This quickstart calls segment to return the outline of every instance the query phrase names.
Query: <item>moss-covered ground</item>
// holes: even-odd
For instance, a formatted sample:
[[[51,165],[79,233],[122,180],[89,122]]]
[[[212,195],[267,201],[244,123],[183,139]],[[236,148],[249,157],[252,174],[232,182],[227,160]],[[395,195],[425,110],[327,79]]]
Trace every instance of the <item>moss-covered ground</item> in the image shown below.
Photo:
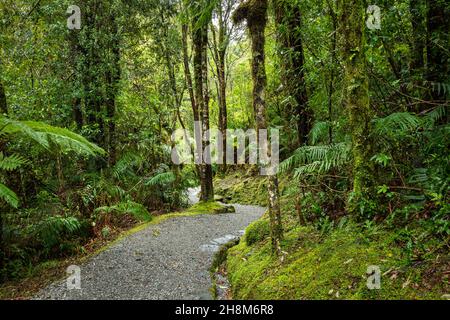
[[[226,265],[234,299],[440,299],[447,298],[450,292],[449,277],[450,265],[448,249],[449,245],[448,240],[425,239],[422,243],[418,243],[424,231],[420,226],[407,226],[408,241],[405,240],[405,227],[397,228],[380,223],[376,224],[360,224],[344,219],[324,231],[314,224],[300,225],[296,216],[292,196],[284,195],[281,198],[283,216],[284,238],[282,242],[283,258],[278,258],[272,254],[267,227],[266,216],[249,226],[239,244],[228,251]],[[266,194],[263,186],[265,182],[264,178],[241,178],[236,174],[215,181],[216,191],[222,195],[231,197],[230,202],[265,205]],[[369,289],[367,285],[370,274],[367,273],[370,266],[378,266],[381,272],[380,289]],[[289,179],[281,179],[282,192],[289,183]]]

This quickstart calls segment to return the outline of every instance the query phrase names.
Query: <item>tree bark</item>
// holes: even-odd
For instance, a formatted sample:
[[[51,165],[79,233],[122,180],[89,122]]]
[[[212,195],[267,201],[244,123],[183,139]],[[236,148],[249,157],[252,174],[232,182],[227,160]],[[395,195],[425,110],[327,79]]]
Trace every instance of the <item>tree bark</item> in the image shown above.
[[[106,74],[107,84],[106,110],[108,129],[108,139],[107,143],[108,147],[108,165],[113,166],[116,162],[117,155],[116,154],[116,122],[115,118],[116,110],[116,100],[118,88],[118,84],[120,80],[121,73],[120,66],[120,35],[118,29],[117,22],[113,13],[110,18],[111,28],[110,42],[111,54],[111,62]]]
[[[228,45],[228,41],[226,31],[226,21],[224,20],[223,13],[222,2],[219,2],[217,11],[218,19],[218,33],[217,38],[213,25],[212,27],[214,60],[216,68],[218,87],[217,94],[218,92],[218,106],[219,110],[218,121],[218,125],[219,129],[222,134],[222,139],[219,145],[219,149],[221,153],[221,157],[222,167],[221,165],[222,172],[226,172],[226,149],[227,137],[226,133],[227,127],[227,114],[226,91],[227,82],[226,79],[226,53]],[[230,6],[225,9],[230,11],[231,7]]]
[[[265,41],[265,28],[267,21],[267,0],[249,0],[240,5],[233,14],[233,18],[236,24],[246,19],[251,39],[252,63],[253,97],[253,107],[255,112],[257,131],[261,129],[266,129],[267,127],[265,94],[266,88],[265,55],[264,47]],[[269,211],[270,227],[270,233],[273,252],[280,256],[281,253],[281,240],[283,234],[281,220],[281,214],[279,202],[278,179],[276,174],[268,176]],[[267,146],[261,145],[264,141],[258,141],[259,150],[268,150]]]
[[[192,38],[194,46],[194,61],[195,97],[196,105],[198,106],[201,123],[201,138],[202,150],[196,150],[202,153],[203,150],[209,146],[209,136],[207,132],[209,129],[209,109],[208,102],[209,98],[207,84],[207,45],[207,24],[198,27],[194,21],[192,29],[193,34]],[[201,201],[207,201],[213,199],[212,170],[210,162],[210,155],[208,151],[207,154],[202,156],[200,167],[201,174],[200,178],[201,182]]]
[[[5,90],[2,82],[0,80],[0,113],[6,115],[8,114],[8,111],[7,102]]]
[[[431,84],[430,98],[435,101],[446,101],[446,95],[445,90],[438,90],[437,87],[440,86],[446,82],[449,70],[448,65],[448,61],[449,59],[445,49],[449,47],[449,39],[450,19],[449,21],[450,10],[446,1],[442,0],[427,0],[427,37],[426,41],[427,57],[427,63],[426,80]]]
[[[360,212],[362,202],[369,197],[369,189],[373,180],[373,174],[370,159],[372,151],[371,148],[372,143],[369,139],[371,114],[369,103],[368,78],[365,68],[366,64],[364,50],[365,41],[364,36],[364,12],[365,10],[364,1],[360,0],[341,0],[340,5],[341,11],[342,60],[344,65],[344,106],[349,118],[349,127],[352,139],[353,167],[353,193],[348,202],[347,209],[351,214],[355,215]]]
[[[308,143],[308,135],[311,128],[313,115],[311,111],[308,107],[308,95],[305,81],[303,41],[299,30],[301,27],[302,22],[300,9],[297,4],[293,4],[287,0],[274,0],[275,18],[278,33],[277,38],[279,47],[281,52],[282,76],[282,80],[284,91],[293,98],[289,108],[291,114],[295,114],[298,139],[298,146]]]

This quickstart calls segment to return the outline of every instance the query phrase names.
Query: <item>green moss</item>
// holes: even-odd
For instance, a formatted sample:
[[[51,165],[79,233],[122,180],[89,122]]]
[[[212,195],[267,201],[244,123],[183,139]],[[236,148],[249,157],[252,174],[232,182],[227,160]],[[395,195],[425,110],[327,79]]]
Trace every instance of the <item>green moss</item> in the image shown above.
[[[248,226],[245,232],[245,240],[248,246],[262,241],[269,236],[270,230],[269,221],[265,220],[257,220]]]
[[[440,298],[446,290],[438,285],[432,289],[420,287],[423,270],[411,267],[405,267],[401,249],[381,239],[389,239],[389,234],[381,233],[376,238],[370,239],[363,230],[353,224],[345,228],[335,230],[322,239],[312,228],[298,227],[287,233],[282,245],[287,254],[282,262],[271,254],[269,240],[249,246],[246,242],[241,241],[239,245],[229,250],[227,261],[228,275],[232,287],[233,297],[237,299],[413,299]],[[382,273],[380,290],[368,290],[367,285],[367,268],[372,265],[379,266]]]
[[[338,229],[331,224],[326,228],[312,225],[307,227],[298,225],[298,218],[295,208],[295,195],[291,190],[296,188],[294,180],[283,176],[280,180],[280,188],[284,239],[282,243],[282,249],[286,254],[282,263],[272,255],[269,236],[264,227],[266,216],[249,226],[243,241],[228,251],[227,258],[227,271],[234,299],[440,299],[449,292],[450,288],[445,272],[448,268],[449,254],[444,252],[448,245],[448,241],[426,237],[427,232],[418,225],[412,224],[402,228],[391,228],[388,224],[378,223],[371,227],[363,227],[351,222],[343,220]],[[221,180],[215,180],[216,190],[226,197],[231,197],[231,202],[266,206],[266,178],[238,174],[226,176]],[[367,285],[367,268],[372,265],[379,266],[382,274],[380,289],[368,290]]]
[[[215,191],[220,194],[229,202],[243,204],[267,206],[267,201],[266,178],[261,176],[247,176],[243,174],[241,175],[230,175],[223,178],[214,180]]]

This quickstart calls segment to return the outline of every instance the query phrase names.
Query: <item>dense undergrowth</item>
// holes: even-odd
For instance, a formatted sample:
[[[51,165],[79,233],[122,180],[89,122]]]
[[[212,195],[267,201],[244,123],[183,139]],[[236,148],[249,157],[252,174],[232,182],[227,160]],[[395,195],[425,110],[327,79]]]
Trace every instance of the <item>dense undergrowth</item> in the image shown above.
[[[448,271],[450,267],[448,237],[436,234],[425,219],[408,219],[407,216],[419,216],[426,208],[402,207],[382,221],[365,220],[356,222],[348,217],[327,215],[326,198],[332,196],[324,194],[322,203],[318,197],[306,196],[303,204],[303,213],[306,219],[300,223],[298,213],[299,205],[296,199],[289,191],[295,184],[293,178],[284,176],[280,183],[284,238],[282,245],[283,256],[279,258],[272,252],[269,233],[269,224],[267,215],[250,225],[240,243],[228,251],[226,265],[234,299],[440,299],[450,291]],[[264,177],[241,177],[236,173],[216,180],[216,192],[231,198],[230,202],[253,204],[264,204],[267,197]],[[369,266],[379,266],[381,273],[381,288],[371,290],[367,288],[368,270]]]

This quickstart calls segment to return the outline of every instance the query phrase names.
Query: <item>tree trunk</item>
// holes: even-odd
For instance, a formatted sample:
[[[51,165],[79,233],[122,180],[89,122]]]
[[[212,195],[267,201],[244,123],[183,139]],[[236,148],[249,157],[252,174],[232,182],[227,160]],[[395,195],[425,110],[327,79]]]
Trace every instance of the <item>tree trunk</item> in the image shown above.
[[[426,78],[431,87],[430,94],[430,98],[435,101],[439,101],[444,102],[446,99],[446,94],[444,89],[438,90],[447,80],[449,70],[448,65],[448,54],[444,48],[448,48],[449,42],[449,36],[450,22],[449,18],[450,12],[448,4],[442,0],[427,0],[428,13],[427,14],[427,37],[426,41],[427,55],[427,71]]]
[[[344,106],[349,118],[349,127],[352,139],[353,167],[353,193],[348,202],[348,209],[349,213],[354,214],[360,213],[361,205],[364,200],[369,197],[369,189],[373,180],[373,175],[372,168],[370,164],[371,151],[371,141],[369,141],[370,125],[371,113],[369,103],[368,80],[365,67],[366,65],[364,51],[365,40],[364,37],[364,12],[365,10],[364,1],[360,0],[341,0],[340,7],[342,11],[341,20],[342,52],[343,56],[342,59],[344,66]]]
[[[79,94],[78,86],[81,86],[80,80],[80,76],[79,61],[81,57],[80,52],[79,35],[80,31],[75,29],[69,31],[68,39],[70,48],[70,53],[68,62],[72,69],[73,73],[71,77],[72,95],[72,104],[73,118],[77,128],[79,132],[83,128],[82,100]]]
[[[113,166],[116,161],[116,124],[115,120],[116,106],[116,100],[118,88],[118,84],[120,80],[121,71],[120,68],[120,37],[116,20],[113,13],[110,18],[111,28],[111,41],[110,45],[111,49],[111,62],[106,75],[107,81],[107,95],[105,103],[106,105],[106,110],[108,129],[108,165]]]
[[[257,130],[263,129],[267,128],[265,95],[266,87],[265,56],[264,46],[265,42],[265,35],[264,33],[267,20],[267,0],[250,0],[241,4],[236,10],[233,15],[233,19],[238,23],[245,19],[250,33],[252,52],[253,105],[255,113]],[[268,181],[270,232],[273,252],[280,256],[281,252],[281,245],[282,233],[281,214],[279,202],[278,180],[276,175],[268,175]],[[267,146],[260,145],[265,141],[258,141],[259,150],[268,150]]]
[[[226,147],[227,137],[226,133],[227,127],[227,114],[226,91],[227,82],[226,79],[226,53],[228,45],[228,41],[226,31],[226,21],[224,20],[223,13],[222,2],[219,2],[217,10],[218,22],[218,34],[217,39],[214,27],[212,25],[213,45],[214,60],[216,67],[217,78],[218,86],[217,90],[219,115],[218,116],[218,125],[219,129],[222,134],[222,139],[219,143],[219,148],[222,162],[221,171],[226,172]],[[227,6],[226,10],[230,10],[232,8]]]
[[[410,69],[412,73],[418,73],[419,71],[423,72],[424,64],[424,55],[426,32],[425,25],[424,16],[423,12],[425,11],[424,0],[410,0],[410,11],[411,17],[413,42],[411,50],[411,56]]]
[[[207,79],[207,52],[206,48],[207,32],[207,24],[201,26],[197,26],[193,22],[193,34],[192,38],[194,46],[194,61],[195,97],[196,105],[198,106],[201,123],[201,137],[197,137],[201,140],[202,150],[197,152],[202,152],[209,144],[209,138],[207,132],[209,129],[209,119]],[[212,168],[210,162],[210,155],[208,151],[207,154],[203,156],[200,166],[201,194],[201,201],[207,201],[213,199],[212,174]]]
[[[185,79],[192,107],[193,115],[194,122],[199,123],[200,119],[197,103],[195,99],[194,89],[193,84],[192,77],[189,64],[188,45],[188,40],[187,42],[188,34],[188,28],[187,24],[183,23],[182,26],[182,39],[183,61]],[[195,159],[197,175],[201,178],[201,170],[198,164],[200,162]],[[196,151],[201,150],[201,144],[196,145]],[[196,157],[193,148],[190,148],[194,158]],[[194,125],[194,131],[196,128]],[[197,143],[197,138],[195,142]]]
[[[4,211],[2,207],[3,205],[4,204],[0,203],[0,283],[4,282],[3,281],[3,277],[4,261],[5,259],[4,254],[3,231],[3,213]],[[8,112],[6,96],[4,88],[2,83],[0,80],[0,112],[5,115],[9,113]]]
[[[308,135],[311,128],[313,115],[311,111],[308,107],[308,97],[305,80],[304,63],[304,53],[302,39],[300,32],[302,22],[300,9],[297,4],[293,4],[288,0],[274,0],[275,18],[278,32],[277,39],[280,50],[282,54],[281,58],[282,70],[282,81],[285,93],[293,98],[293,103],[290,102],[289,113],[295,115],[296,121],[298,140],[298,146],[308,143]]]
[[[0,113],[6,115],[8,114],[8,110],[6,96],[5,90],[2,82],[0,80]]]

